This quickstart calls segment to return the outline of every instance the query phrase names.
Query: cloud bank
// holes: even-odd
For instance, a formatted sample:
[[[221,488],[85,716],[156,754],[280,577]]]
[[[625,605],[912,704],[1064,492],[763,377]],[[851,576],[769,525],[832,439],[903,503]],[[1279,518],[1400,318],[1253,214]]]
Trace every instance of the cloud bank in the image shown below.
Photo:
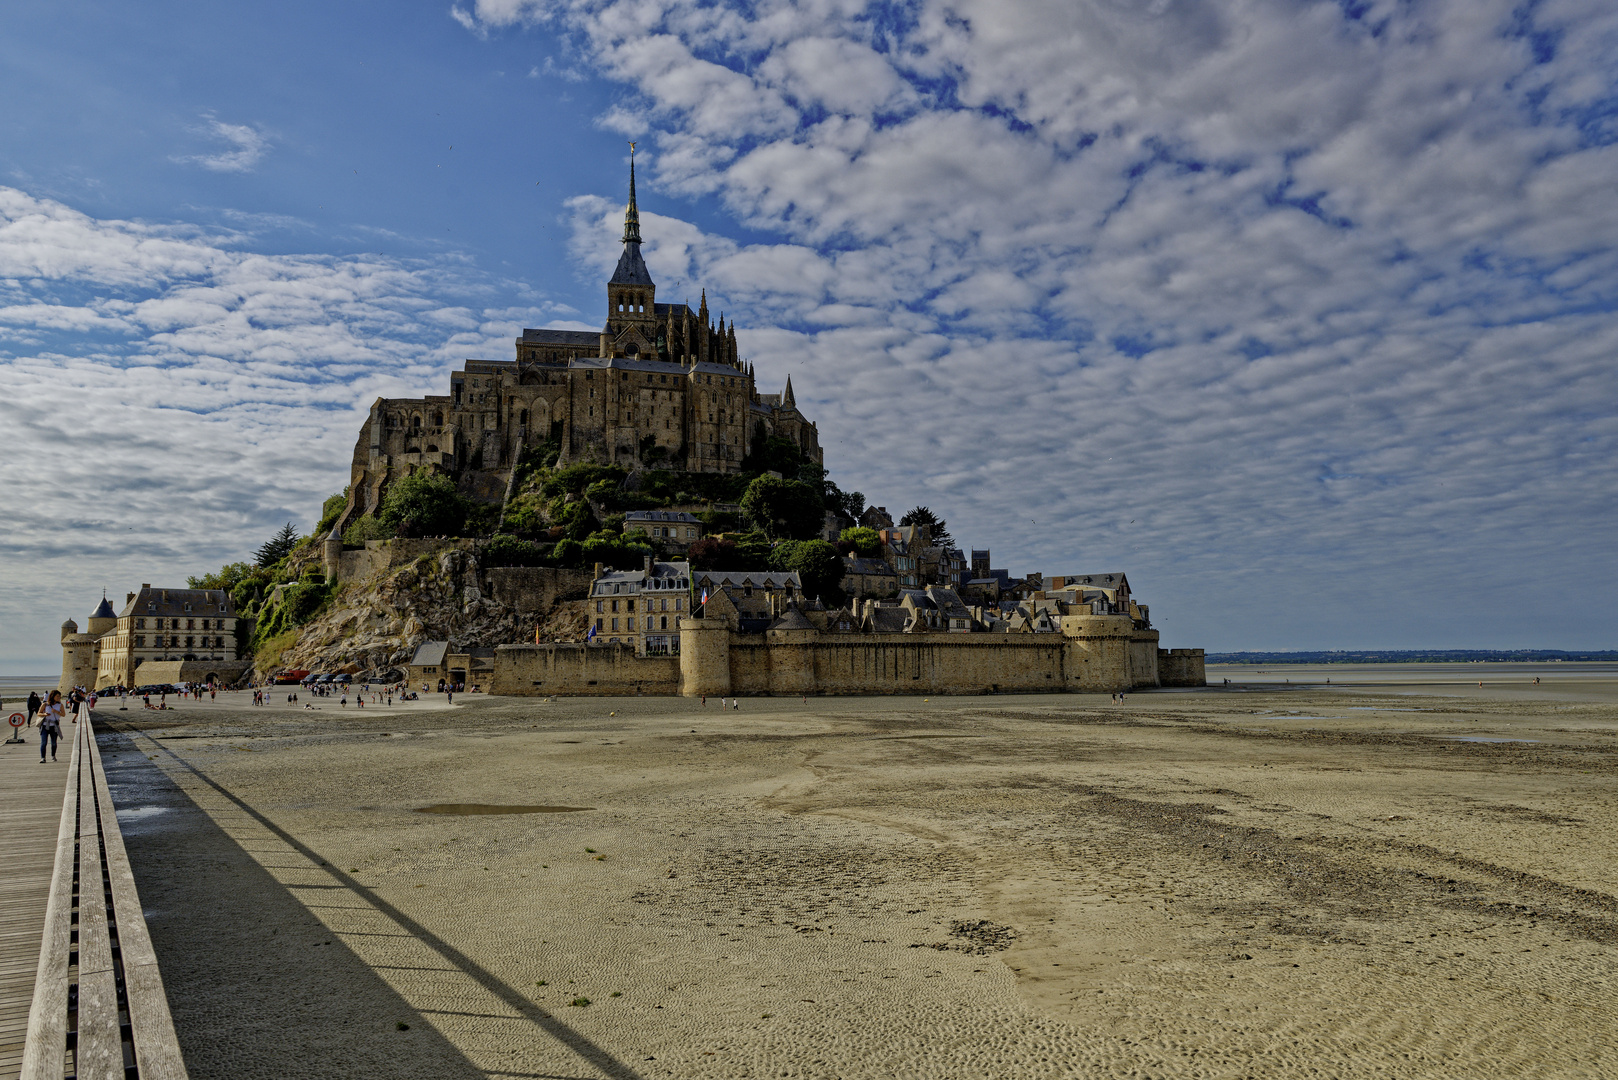
[[[88,614],[63,604],[93,602],[104,584],[116,599],[142,581],[173,583],[243,557],[289,519],[307,532],[322,497],[343,487],[358,429],[374,397],[441,392],[443,371],[461,357],[504,355],[522,326],[571,313],[542,304],[508,305],[521,288],[487,279],[455,260],[409,262],[376,257],[268,256],[245,249],[245,237],[89,217],[61,204],[0,187],[0,370],[5,374],[0,421],[10,441],[5,464],[7,508],[0,530],[0,552],[9,571],[0,585],[0,658],[53,658],[56,625]]]
[[[643,214],[653,272],[672,299],[699,287],[740,319],[740,341],[767,380],[793,373],[840,479],[893,502],[945,508],[958,538],[996,546],[1017,569],[1128,568],[1176,643],[1221,647],[1613,644],[1615,282],[1618,210],[1609,193],[1618,168],[1618,11],[1595,2],[1389,2],[966,0],[697,3],[692,0],[480,0],[465,15],[482,34],[533,24],[569,34],[573,53],[628,90],[600,123],[650,141],[652,176],[666,195],[716,198],[744,225],[780,243],[742,243]],[[614,202],[575,199],[577,254],[594,268],[609,266]]]

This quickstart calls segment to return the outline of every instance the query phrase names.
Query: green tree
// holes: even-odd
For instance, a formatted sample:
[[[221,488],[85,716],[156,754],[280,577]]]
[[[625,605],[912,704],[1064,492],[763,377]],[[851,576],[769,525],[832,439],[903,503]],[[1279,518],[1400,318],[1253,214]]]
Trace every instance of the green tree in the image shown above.
[[[458,534],[466,518],[466,507],[453,482],[442,475],[415,473],[395,481],[387,490],[379,515],[381,522],[399,536],[413,537]]]
[[[741,508],[760,530],[772,538],[807,539],[818,535],[823,525],[824,513],[820,494],[816,488],[798,481],[761,476],[750,483],[741,500]]]
[[[510,534],[501,533],[494,536],[484,548],[481,554],[481,561],[485,567],[527,567],[543,565],[548,552],[542,546]]]
[[[838,539],[852,544],[859,557],[872,558],[881,557],[883,543],[876,530],[866,527],[843,528]]]
[[[758,530],[734,536],[736,559],[735,569],[754,569],[768,566],[773,544],[769,537]]]
[[[324,500],[320,520],[315,530],[315,535],[324,535],[331,527],[346,506],[350,488],[346,485],[342,492],[336,493]]]
[[[188,588],[214,590],[233,591],[239,583],[256,573],[255,565],[244,562],[226,564],[219,571],[198,577],[187,577]]]
[[[770,566],[774,569],[798,573],[805,595],[820,599],[828,607],[839,607],[846,599],[839,585],[844,572],[842,558],[833,545],[823,540],[784,541],[775,547],[770,556]]]
[[[622,570],[640,569],[646,557],[652,554],[652,549],[646,541],[646,533],[637,530],[626,535],[603,530],[587,538],[582,545],[582,562],[586,565],[597,562]]]
[[[342,539],[345,544],[356,546],[362,545],[369,540],[381,540],[390,538],[393,534],[382,522],[372,515],[368,514],[360,517],[344,531]]]
[[[901,526],[924,525],[930,528],[931,541],[934,546],[949,547],[955,542],[947,530],[945,521],[937,516],[927,506],[917,506],[902,516],[899,523]]]
[[[264,569],[273,566],[288,555],[298,543],[299,535],[294,525],[290,521],[258,549],[255,556],[257,566]]]

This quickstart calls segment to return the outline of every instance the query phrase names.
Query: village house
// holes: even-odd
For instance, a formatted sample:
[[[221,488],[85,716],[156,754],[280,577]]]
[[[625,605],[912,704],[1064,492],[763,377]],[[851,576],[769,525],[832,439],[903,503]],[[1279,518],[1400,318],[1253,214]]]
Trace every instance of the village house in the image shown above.
[[[664,510],[628,511],[624,516],[623,529],[625,533],[641,529],[660,548],[677,549],[683,553],[697,539],[703,535],[703,523],[696,515],[687,512]]]
[[[689,609],[691,602],[691,572],[688,562],[662,562],[648,557],[641,569],[630,571],[608,569],[597,563],[588,598],[582,602],[591,631],[589,641],[599,645],[621,643],[631,646],[637,656],[674,656],[679,654],[679,620]]]

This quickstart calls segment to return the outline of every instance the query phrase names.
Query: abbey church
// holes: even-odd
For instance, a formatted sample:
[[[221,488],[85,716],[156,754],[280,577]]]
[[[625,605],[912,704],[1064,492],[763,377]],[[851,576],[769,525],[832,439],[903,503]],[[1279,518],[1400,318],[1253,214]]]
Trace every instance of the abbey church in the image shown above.
[[[560,448],[559,465],[585,462],[715,473],[737,472],[758,434],[789,439],[817,464],[823,460],[816,427],[796,407],[789,378],[782,394],[758,394],[752,366],[739,357],[734,325],[711,321],[704,290],[699,306],[656,302],[656,287],[643,260],[632,157],[622,254],[607,287],[607,318],[601,332],[527,328],[517,340],[514,361],[470,360],[451,375],[449,395],[375,401],[354,451],[349,502],[336,526],[338,530],[378,508],[388,482],[422,468],[452,476],[466,495],[491,502],[500,499],[523,450],[550,442]]]

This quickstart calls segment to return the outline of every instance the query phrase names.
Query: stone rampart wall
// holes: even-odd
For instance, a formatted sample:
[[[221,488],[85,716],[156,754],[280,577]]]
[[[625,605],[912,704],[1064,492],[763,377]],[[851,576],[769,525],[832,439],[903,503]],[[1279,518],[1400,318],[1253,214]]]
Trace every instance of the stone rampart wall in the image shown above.
[[[1058,692],[1072,688],[1066,661],[1066,641],[1059,635],[969,635],[959,634],[823,635],[789,632],[777,635],[735,635],[730,648],[731,688],[737,694],[975,694],[999,692]]]
[[[1206,686],[1205,654],[1203,649],[1158,650],[1158,667],[1162,686],[1197,687]]]
[[[387,570],[389,565],[390,551],[379,542],[373,541],[367,543],[364,547],[344,548],[337,557],[337,580],[348,583],[365,581]]]
[[[525,614],[547,614],[555,602],[587,598],[593,578],[593,568],[502,567],[488,569],[485,575],[491,599]]]
[[[636,657],[632,648],[621,645],[545,644],[500,645],[497,649],[490,693],[505,695],[630,695],[639,694],[678,695],[681,688],[679,657]]]

